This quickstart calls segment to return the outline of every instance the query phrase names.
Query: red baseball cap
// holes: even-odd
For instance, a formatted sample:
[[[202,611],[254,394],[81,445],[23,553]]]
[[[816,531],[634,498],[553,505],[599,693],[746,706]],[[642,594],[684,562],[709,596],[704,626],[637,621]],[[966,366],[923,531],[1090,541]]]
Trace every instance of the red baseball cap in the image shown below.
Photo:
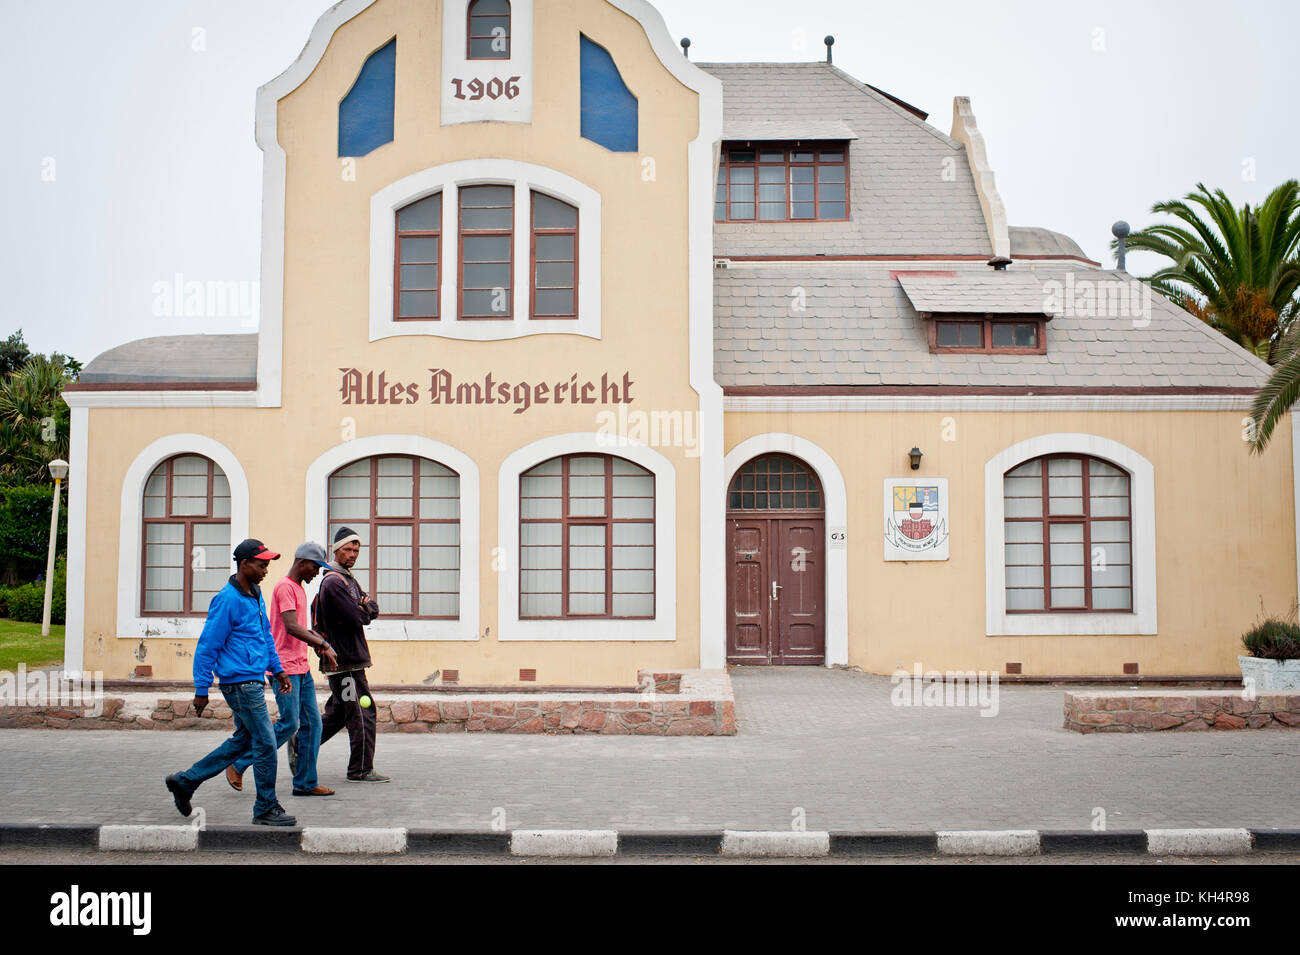
[[[234,549],[234,557],[236,562],[248,559],[257,559],[272,560],[280,558],[280,554],[270,550],[260,541],[253,539],[245,539]]]

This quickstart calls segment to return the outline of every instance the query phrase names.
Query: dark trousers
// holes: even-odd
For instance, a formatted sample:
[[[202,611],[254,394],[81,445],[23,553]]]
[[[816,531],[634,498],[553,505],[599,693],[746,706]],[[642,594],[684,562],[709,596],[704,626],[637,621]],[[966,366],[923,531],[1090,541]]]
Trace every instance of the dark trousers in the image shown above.
[[[320,742],[321,746],[346,726],[350,747],[347,775],[351,778],[363,776],[373,770],[376,736],[376,704],[370,693],[364,669],[328,675],[331,694],[323,710]],[[370,706],[362,707],[360,703],[361,697],[370,697]]]

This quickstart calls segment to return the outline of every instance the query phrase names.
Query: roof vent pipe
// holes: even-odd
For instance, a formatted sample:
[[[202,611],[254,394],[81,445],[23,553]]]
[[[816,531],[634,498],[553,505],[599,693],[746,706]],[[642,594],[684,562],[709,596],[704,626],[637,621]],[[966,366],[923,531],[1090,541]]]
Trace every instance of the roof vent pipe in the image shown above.
[[[996,271],[1005,271],[1012,261],[1011,258],[1003,256],[996,256],[988,260],[987,264]]]
[[[687,37],[683,37],[680,41],[684,56],[689,58],[689,49],[691,45],[691,40]]]
[[[1122,272],[1126,270],[1126,238],[1130,233],[1131,230],[1129,224],[1125,221],[1121,220],[1114,223],[1112,227],[1112,234],[1116,237],[1118,245],[1117,252],[1117,270]]]
[[[831,35],[828,35],[823,39],[826,46],[826,64],[833,64],[832,49],[836,39]]]

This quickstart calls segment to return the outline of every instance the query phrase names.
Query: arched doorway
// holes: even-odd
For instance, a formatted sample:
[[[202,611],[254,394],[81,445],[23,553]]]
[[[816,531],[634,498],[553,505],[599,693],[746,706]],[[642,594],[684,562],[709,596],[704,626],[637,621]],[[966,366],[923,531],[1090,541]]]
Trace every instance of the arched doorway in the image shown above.
[[[727,663],[741,665],[822,665],[825,660],[825,497],[816,473],[803,461],[790,455],[773,453],[753,458],[736,472],[727,491]]]

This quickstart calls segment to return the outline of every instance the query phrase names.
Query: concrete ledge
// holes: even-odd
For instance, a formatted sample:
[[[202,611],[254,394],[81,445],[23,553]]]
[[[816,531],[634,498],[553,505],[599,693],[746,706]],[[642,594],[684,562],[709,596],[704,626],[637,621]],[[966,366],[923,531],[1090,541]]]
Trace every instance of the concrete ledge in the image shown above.
[[[216,826],[199,830],[198,845],[199,850],[270,852],[297,852],[302,850],[302,829],[295,827],[270,827],[249,825],[245,826]]]
[[[192,851],[197,849],[199,829],[189,826],[112,825],[99,827],[99,849],[105,851],[136,851],[143,852],[166,851]]]
[[[98,844],[99,827],[94,825],[17,824],[0,826],[0,848],[96,848]]]
[[[1236,855],[1249,854],[1252,850],[1252,833],[1246,829],[1160,829],[1147,831],[1148,852],[1153,855],[1201,856],[1206,855]]]
[[[580,856],[701,856],[721,853],[733,857],[764,857],[989,855],[1018,856],[1090,852],[1189,856],[1208,855],[1231,856],[1257,852],[1300,851],[1300,829],[1180,829],[1095,831],[1041,831],[1033,830],[910,832],[879,831],[851,832],[728,831],[676,832],[589,830],[444,831],[395,828],[278,828],[254,826],[222,826],[200,829],[189,826],[0,824],[0,850],[16,848],[97,848],[103,851],[208,851],[294,852],[384,855],[411,853],[455,855]]]
[[[728,830],[723,833],[721,854],[725,856],[756,857],[823,857],[829,855],[830,847],[829,833],[825,831],[734,831]]]
[[[1144,830],[1122,830],[1104,831],[1079,830],[1075,831],[1040,831],[1040,846],[1042,854],[1061,853],[1119,853],[1134,852],[1143,853],[1147,851],[1147,836]]]
[[[874,855],[885,856],[934,855],[937,851],[937,837],[935,833],[878,831],[857,833],[830,833],[830,855]]]
[[[570,857],[604,857],[617,855],[618,849],[618,833],[613,830],[515,830],[511,834],[510,849],[514,856]]]
[[[427,853],[469,855],[510,855],[510,832],[466,832],[431,830],[408,830],[406,847],[408,854]]]
[[[973,831],[941,831],[937,833],[938,850],[941,854],[951,855],[1029,856],[1041,854],[1040,833],[1035,830]]]
[[[336,828],[306,827],[302,832],[302,850],[309,853],[326,854],[364,854],[383,855],[404,854],[407,844],[407,831],[403,828]]]

